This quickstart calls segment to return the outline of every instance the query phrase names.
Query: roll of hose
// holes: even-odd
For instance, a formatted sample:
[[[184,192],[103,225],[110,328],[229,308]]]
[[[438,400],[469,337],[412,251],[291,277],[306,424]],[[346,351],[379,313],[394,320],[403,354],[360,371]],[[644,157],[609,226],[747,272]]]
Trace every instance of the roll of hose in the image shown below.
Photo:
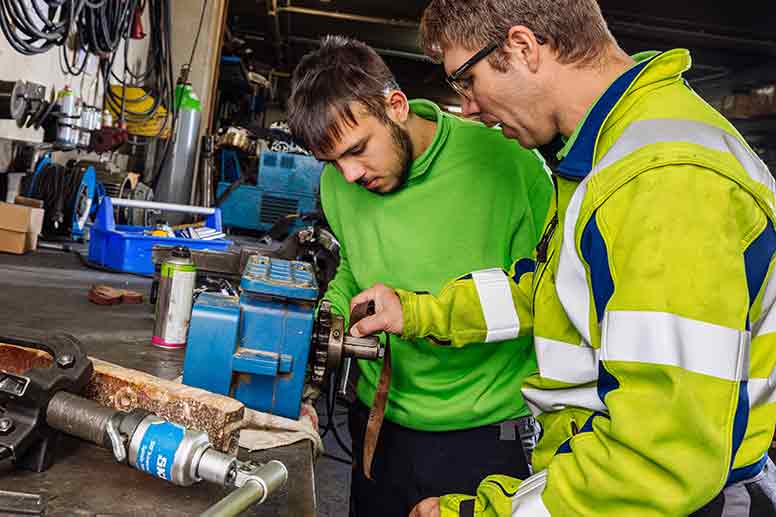
[[[86,170],[78,167],[65,167],[58,164],[50,163],[40,169],[33,177],[28,189],[28,196],[43,201],[44,215],[42,233],[45,238],[64,237],[71,236],[73,219],[72,215],[78,202],[79,188]]]

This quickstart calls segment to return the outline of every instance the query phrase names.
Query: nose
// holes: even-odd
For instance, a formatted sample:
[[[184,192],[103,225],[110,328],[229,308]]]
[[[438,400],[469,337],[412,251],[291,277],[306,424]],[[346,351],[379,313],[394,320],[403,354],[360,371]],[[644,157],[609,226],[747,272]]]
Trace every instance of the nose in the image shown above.
[[[365,174],[365,169],[356,162],[348,160],[349,161],[340,161],[338,165],[342,173],[344,178],[350,183],[354,183],[360,180]]]
[[[463,116],[468,117],[478,116],[481,110],[479,106],[475,100],[465,97],[461,96],[461,103],[462,112]]]

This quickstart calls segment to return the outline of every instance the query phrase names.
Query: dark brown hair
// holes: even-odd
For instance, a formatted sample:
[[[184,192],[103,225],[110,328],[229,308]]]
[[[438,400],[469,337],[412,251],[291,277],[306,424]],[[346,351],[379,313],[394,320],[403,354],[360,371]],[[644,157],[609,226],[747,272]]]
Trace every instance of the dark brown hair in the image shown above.
[[[360,104],[369,113],[385,123],[388,119],[385,96],[389,90],[398,88],[395,78],[380,56],[369,46],[359,41],[341,36],[326,36],[321,41],[320,47],[304,56],[294,71],[292,78],[292,91],[288,105],[288,124],[296,139],[311,151],[327,153],[332,151],[342,136],[342,124],[354,125],[356,120],[352,107],[353,103]]]
[[[491,43],[505,40],[511,27],[519,25],[525,26],[544,39],[556,53],[560,62],[566,64],[575,63],[583,65],[595,61],[607,44],[614,42],[596,0],[431,0],[423,15],[420,28],[421,46],[426,54],[438,61],[442,61],[444,50],[454,45],[460,46],[468,50],[477,50]],[[503,53],[497,52],[488,58],[494,68],[504,71],[505,65]]]

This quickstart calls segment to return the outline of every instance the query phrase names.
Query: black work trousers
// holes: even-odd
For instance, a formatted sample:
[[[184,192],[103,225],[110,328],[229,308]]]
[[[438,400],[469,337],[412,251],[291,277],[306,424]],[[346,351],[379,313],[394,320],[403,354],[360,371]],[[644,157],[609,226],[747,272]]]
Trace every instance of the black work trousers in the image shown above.
[[[519,436],[503,432],[501,426],[493,425],[460,431],[438,432],[427,432],[412,430],[385,420],[379,436],[372,467],[372,481],[364,476],[362,467],[363,445],[369,409],[357,400],[351,407],[349,414],[349,426],[352,439],[354,460],[351,480],[350,517],[406,517],[417,503],[428,497],[457,493],[474,495],[479,484],[487,475],[502,474],[523,479],[530,475]]]

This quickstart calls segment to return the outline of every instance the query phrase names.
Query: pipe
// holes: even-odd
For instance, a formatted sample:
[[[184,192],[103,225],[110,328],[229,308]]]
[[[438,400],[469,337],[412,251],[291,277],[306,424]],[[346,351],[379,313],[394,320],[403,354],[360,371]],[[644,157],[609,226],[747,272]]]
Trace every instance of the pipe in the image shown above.
[[[378,17],[360,15],[330,11],[294,6],[275,6],[276,13],[269,13],[274,15],[278,12],[284,12],[314,16],[328,17],[337,19],[394,26],[412,29],[418,29],[419,25],[417,22],[406,20],[382,18]]]
[[[213,215],[217,209],[213,208],[207,208],[203,207],[168,203],[146,201],[115,198],[110,198],[111,202],[114,207],[122,207],[148,209],[195,214],[204,215]]]
[[[433,60],[429,57],[423,54],[391,49],[379,48],[372,47],[378,54],[425,62],[433,64]],[[288,38],[289,42],[307,44],[316,46],[320,46],[320,40],[312,38],[295,36],[291,36]]]
[[[236,516],[256,503],[262,504],[269,495],[284,485],[288,476],[288,472],[286,468],[281,462],[273,460],[260,467],[253,478],[248,480],[243,486],[233,491],[203,513],[200,517],[231,517]]]
[[[282,37],[280,29],[280,24],[278,14],[278,9],[277,0],[266,0],[267,6],[268,21],[272,35],[272,43],[274,48],[276,60],[279,66],[282,62]]]
[[[104,446],[108,423],[117,411],[101,405],[95,402],[60,390],[51,400],[46,409],[46,423],[53,428],[95,444]]]
[[[682,38],[690,38],[701,43],[703,47],[711,47],[715,45],[723,47],[729,47],[737,51],[748,49],[763,51],[776,56],[776,40],[761,40],[736,36],[732,36],[698,30],[676,28],[663,26],[658,26],[641,23],[611,20],[608,24],[612,32],[617,36],[626,35],[643,38],[646,33],[652,39],[664,39],[668,41],[676,41]]]

